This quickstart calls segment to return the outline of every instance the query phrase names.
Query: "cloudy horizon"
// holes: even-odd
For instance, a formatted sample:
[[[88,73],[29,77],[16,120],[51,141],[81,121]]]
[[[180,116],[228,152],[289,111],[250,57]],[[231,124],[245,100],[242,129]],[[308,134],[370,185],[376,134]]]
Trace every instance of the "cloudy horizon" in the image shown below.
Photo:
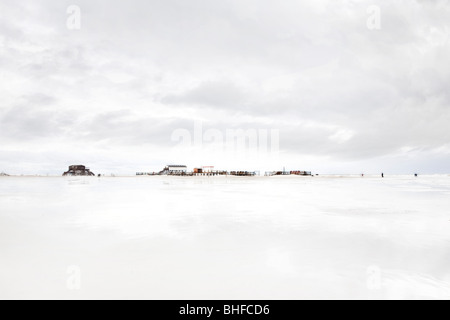
[[[139,171],[155,171],[170,163],[194,166],[210,165],[229,170],[277,170],[282,168],[327,173],[450,173],[450,92],[446,87],[450,82],[449,1],[376,1],[324,0],[304,1],[242,0],[216,1],[196,0],[140,1],[69,1],[29,0],[20,2],[5,0],[0,3],[0,54],[2,102],[0,106],[0,172],[11,174],[60,174],[73,164],[86,164],[96,173],[132,174]],[[279,140],[269,139],[267,151],[261,149],[253,155],[224,148],[229,130],[261,133],[269,136],[274,132],[279,133]],[[177,132],[190,132],[193,143],[181,145],[179,139],[173,139]],[[222,139],[207,139],[208,131],[213,137]]]

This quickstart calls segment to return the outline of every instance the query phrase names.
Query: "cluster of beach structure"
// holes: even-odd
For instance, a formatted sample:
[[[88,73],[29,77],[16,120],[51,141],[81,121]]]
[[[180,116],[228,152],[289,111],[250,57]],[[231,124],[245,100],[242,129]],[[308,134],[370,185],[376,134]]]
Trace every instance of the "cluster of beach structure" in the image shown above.
[[[158,172],[139,172],[135,174],[138,176],[154,176],[158,175],[177,176],[259,176],[261,172],[257,171],[237,171],[215,170],[213,166],[209,166],[198,168],[194,168],[193,171],[188,171],[187,166],[183,165],[167,165],[162,171]],[[286,171],[274,171],[266,172],[264,176],[291,175],[312,176],[311,172],[305,171]]]
[[[260,171],[235,171],[217,170],[212,166],[204,166],[200,168],[196,168],[189,172],[187,166],[183,165],[167,165],[164,169],[158,172],[137,172],[136,176],[244,176],[248,177],[255,176],[260,176]],[[83,165],[71,165],[66,172],[63,173],[63,176],[96,176],[90,169]],[[273,171],[265,172],[265,176],[284,176],[289,175],[308,176],[312,176],[311,172],[307,171],[284,171]],[[10,176],[2,172],[1,171],[0,176]],[[100,173],[98,177],[102,176]]]
[[[196,168],[189,172],[186,165],[167,165],[164,169],[158,172],[137,172],[136,176],[248,176],[260,176],[260,171],[237,171],[215,170],[213,166],[204,166],[200,168]],[[68,171],[63,173],[63,176],[96,176],[90,169],[83,165],[70,165]],[[286,171],[284,168],[283,171],[269,171],[265,172],[264,176],[288,176],[292,175],[299,176],[314,176],[310,171],[301,171],[297,170],[293,171]],[[0,177],[7,177],[11,175],[1,172]],[[413,175],[418,178],[419,174],[416,173]],[[383,172],[380,177],[385,177]],[[112,174],[110,175],[114,177],[116,175]],[[362,174],[363,178],[366,175]],[[100,173],[98,177],[102,176]]]

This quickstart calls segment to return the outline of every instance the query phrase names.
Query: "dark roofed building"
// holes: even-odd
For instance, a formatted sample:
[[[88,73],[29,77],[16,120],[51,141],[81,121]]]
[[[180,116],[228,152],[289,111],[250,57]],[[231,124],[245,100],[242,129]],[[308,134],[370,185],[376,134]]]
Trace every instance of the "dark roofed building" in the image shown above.
[[[185,175],[187,172],[187,166],[183,165],[168,165],[158,174],[163,175]]]
[[[63,174],[63,176],[95,176],[95,174],[94,173],[90,171],[91,170],[85,167],[87,166],[79,165],[73,165],[71,166],[70,166],[68,171]]]

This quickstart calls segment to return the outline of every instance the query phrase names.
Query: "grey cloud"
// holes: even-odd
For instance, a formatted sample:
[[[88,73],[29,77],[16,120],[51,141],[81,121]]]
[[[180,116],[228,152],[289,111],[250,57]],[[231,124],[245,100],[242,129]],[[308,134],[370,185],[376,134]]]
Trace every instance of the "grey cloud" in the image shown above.
[[[162,98],[160,102],[168,104],[175,104],[196,105],[201,107],[222,108],[228,109],[241,108],[245,101],[245,93],[236,85],[232,83],[224,81],[218,81],[214,82],[206,82],[201,84],[187,92],[180,94],[173,94]]]
[[[51,141],[63,135],[67,127],[72,124],[71,117],[60,113],[57,113],[51,110],[44,110],[38,109],[34,106],[19,106],[10,109],[0,115],[0,124],[2,131],[0,135],[0,139],[3,141],[12,141],[16,143],[24,142],[25,143],[39,139],[48,139]]]
[[[194,123],[188,120],[172,118],[162,118],[140,117],[128,110],[122,110],[120,111],[97,114],[88,120],[79,125],[73,132],[74,138],[89,142],[102,142],[118,146],[131,145],[146,146],[150,145],[157,146],[169,146],[173,145],[171,138],[173,131],[178,128],[192,128]]]

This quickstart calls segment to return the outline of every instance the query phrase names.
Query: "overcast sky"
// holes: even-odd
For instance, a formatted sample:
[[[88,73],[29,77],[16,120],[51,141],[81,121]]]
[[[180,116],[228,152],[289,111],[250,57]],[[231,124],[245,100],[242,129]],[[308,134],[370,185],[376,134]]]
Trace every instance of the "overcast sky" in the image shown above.
[[[450,41],[450,1],[428,1],[272,0],[131,0],[125,1],[101,0],[1,0],[0,5],[0,171],[12,174],[61,174],[70,164],[86,164],[96,173],[130,173],[162,169],[165,164],[214,165],[218,168],[267,170],[274,169],[311,170],[317,173],[450,173]],[[206,131],[225,136],[227,131],[240,129],[266,133],[279,132],[279,148],[267,153],[260,149],[257,155],[223,148],[219,140],[197,137]],[[190,132],[192,140],[199,140],[191,146],[173,140],[179,132]],[[81,11],[80,30],[73,10],[68,12],[69,5],[77,5]],[[377,7],[381,10],[379,29],[377,23]]]

